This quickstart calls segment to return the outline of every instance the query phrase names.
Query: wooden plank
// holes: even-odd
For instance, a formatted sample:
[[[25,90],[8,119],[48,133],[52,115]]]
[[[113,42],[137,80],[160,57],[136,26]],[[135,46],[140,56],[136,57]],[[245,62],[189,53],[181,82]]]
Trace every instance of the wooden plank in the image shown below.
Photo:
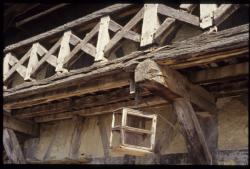
[[[51,65],[54,67],[56,67],[57,63],[56,64],[57,60],[57,57],[53,55],[49,55],[51,56],[47,58],[49,59],[45,60]],[[43,46],[39,44],[38,49],[38,54],[40,50],[43,54],[40,54],[40,56],[44,55],[44,54],[48,53],[48,50],[43,47]]]
[[[81,142],[81,134],[82,132],[84,119],[83,118],[78,116],[74,116],[72,119],[72,123],[73,122],[75,126],[74,127],[74,131],[72,137],[71,144],[69,152],[69,158],[73,159],[77,159],[78,158],[78,154]]]
[[[25,77],[24,78],[25,82],[27,80],[31,80],[31,74],[33,71],[34,67],[36,67],[38,62],[38,57],[37,53],[38,45],[40,44],[36,43],[32,45],[31,51],[28,64],[26,71]]]
[[[181,21],[191,24],[195,26],[199,26],[200,25],[199,20],[199,18],[197,16],[181,11],[175,9],[162,4],[159,4],[158,7],[158,13],[162,14],[163,15],[167,15],[165,16],[171,17],[180,21]]]
[[[157,10],[158,8],[158,4],[145,4],[144,7],[144,11],[142,27],[141,39],[140,46],[146,46],[150,44],[152,44],[153,40],[153,36],[156,31],[158,28],[160,24],[160,22],[158,16]]]
[[[58,72],[64,72],[66,71],[67,73],[67,70],[63,68],[64,58],[65,60],[66,56],[70,54],[70,38],[72,33],[70,32],[72,31],[68,31],[64,33],[62,39],[60,46],[60,47],[57,59],[57,65],[55,71]]]
[[[70,53],[70,54],[66,56],[63,62],[64,66],[64,67],[68,67],[72,64],[71,60],[72,61],[77,52],[79,52],[79,49],[80,51],[82,47],[86,45],[89,40],[94,37],[94,36],[98,31],[100,23],[99,23],[87,34],[86,35],[82,41],[77,45],[74,48]]]
[[[197,5],[195,4],[182,4],[180,5],[180,9],[181,9],[188,12],[192,12],[193,10]]]
[[[209,27],[213,26],[213,22],[214,12],[217,8],[217,4],[200,4],[200,21],[201,19],[200,27],[204,29]]]
[[[239,4],[222,4],[217,8],[218,9],[214,11],[214,23],[217,27],[219,25],[224,21],[237,10],[240,6]]]
[[[3,142],[4,148],[8,157],[12,162],[12,163],[17,164],[25,164],[26,162],[22,152],[22,150],[15,134],[13,130],[5,128],[4,130],[3,128]]]
[[[118,32],[114,35],[114,36],[109,42],[106,46],[104,50],[104,54],[107,55],[110,51],[118,42],[119,41],[123,38],[127,31],[128,31],[136,25],[142,18],[143,13],[144,9],[142,8],[126,25]]]
[[[148,59],[140,63],[139,63],[135,70],[135,81],[139,86],[144,87],[153,93],[161,96],[165,99],[172,100],[176,98],[180,98],[181,97],[191,101],[193,103],[205,110],[212,113],[217,110],[214,97],[211,94],[201,87],[197,85],[195,85],[190,82],[182,75],[176,71],[166,66],[164,67],[159,65],[155,62],[149,59]]]
[[[107,60],[104,56],[104,51],[103,53],[104,48],[108,43],[110,39],[109,32],[109,28],[108,30],[109,26],[110,18],[109,16],[106,16],[102,18],[101,17],[100,24],[98,35],[98,39],[96,48],[96,52],[95,61],[107,61]]]
[[[112,130],[119,130],[124,129],[124,131],[129,131],[134,132],[140,134],[152,134],[152,132],[148,130],[137,128],[132,127],[128,126],[115,126],[117,127],[113,127]]]
[[[39,126],[37,124],[27,121],[23,121],[10,116],[4,115],[3,122],[3,126],[6,128],[8,128],[25,134],[33,136],[38,136],[39,134]]]
[[[177,99],[175,99],[173,103],[174,105],[175,113],[177,114],[177,118],[178,122],[180,125],[181,132],[184,137],[186,141],[187,149],[190,156],[191,156],[192,164],[213,164],[211,153],[208,147],[203,133],[198,120],[192,107],[191,103],[185,99],[181,98]]]
[[[217,81],[221,81],[227,79],[236,77],[241,76],[245,76],[249,74],[249,62],[244,62],[246,63],[242,63],[231,65],[215,68],[204,70],[203,70],[196,72],[192,72],[189,77],[190,80],[194,83],[206,84],[213,83]]]
[[[12,56],[11,53],[7,53],[3,59],[3,76],[5,80],[6,78],[6,76],[10,69],[10,64],[9,64],[11,56]]]
[[[140,42],[140,39],[141,35],[133,31],[128,31],[124,34],[124,38],[137,42]],[[120,31],[123,27],[116,22],[111,19],[110,22],[109,29],[114,32],[116,33],[116,32]]]
[[[5,47],[4,52],[6,53],[14,49],[36,42],[49,37],[51,36],[67,30],[71,29],[76,26],[84,24],[92,20],[103,17],[104,16],[119,12],[121,10],[123,10],[133,5],[134,4],[128,4],[122,3],[124,4],[118,4],[112,5],[100,10],[94,12],[81,18],[77,19],[60,26],[53,29],[44,33],[42,33],[33,37],[27,39],[11,45]]]

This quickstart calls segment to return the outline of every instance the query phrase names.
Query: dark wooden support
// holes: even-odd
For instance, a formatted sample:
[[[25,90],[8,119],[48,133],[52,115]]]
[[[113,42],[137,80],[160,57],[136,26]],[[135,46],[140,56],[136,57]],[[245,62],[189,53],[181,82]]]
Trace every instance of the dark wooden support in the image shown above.
[[[80,147],[81,141],[81,132],[83,128],[83,124],[84,120],[83,118],[76,115],[72,118],[72,121],[74,124],[75,125],[74,130],[72,137],[70,149],[69,154],[70,159],[77,159],[78,157],[78,151]]]
[[[22,150],[15,134],[13,130],[11,129],[4,128],[3,131],[3,142],[4,148],[8,157],[12,162],[12,163],[19,164],[24,164],[26,163]]]
[[[216,112],[216,106],[214,97],[201,87],[197,85],[195,85],[190,82],[182,75],[176,71],[166,66],[161,66],[152,60],[148,59],[138,64],[135,70],[135,81],[139,86],[144,87],[154,93],[159,95],[168,100],[173,100],[176,98],[184,98],[188,100],[202,109],[209,112]]]
[[[212,157],[209,149],[206,142],[205,137],[201,128],[199,122],[190,102],[182,98],[178,98],[180,99],[175,99],[174,104],[174,108],[177,115],[177,119],[180,125],[180,129],[186,141],[187,149],[188,151],[193,164],[212,164]]]
[[[3,125],[6,129],[7,128],[26,134],[29,135],[34,136],[34,137],[39,135],[39,128],[38,124],[33,123],[29,121],[25,121],[18,119],[15,118],[7,115],[4,115],[3,121]]]
[[[199,107],[204,110],[214,114],[217,110],[214,97],[201,87],[197,85],[191,83],[182,75],[176,71],[170,68],[161,66],[155,62],[149,59],[148,59],[137,65],[135,72],[135,81],[138,86],[143,87],[147,89],[153,93],[160,96],[165,99],[173,102],[178,119],[181,127],[181,131],[185,138],[186,139],[187,147],[193,163],[198,164],[212,164],[213,162],[211,153],[207,144],[206,139],[201,128],[192,106],[191,102]]]

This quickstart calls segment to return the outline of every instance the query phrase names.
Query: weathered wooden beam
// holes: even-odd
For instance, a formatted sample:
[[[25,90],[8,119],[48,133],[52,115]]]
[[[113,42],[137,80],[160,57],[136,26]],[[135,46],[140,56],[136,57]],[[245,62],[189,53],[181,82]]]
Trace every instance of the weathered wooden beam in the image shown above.
[[[63,68],[64,59],[70,54],[70,38],[72,33],[70,32],[72,31],[69,31],[65,32],[62,38],[59,51],[57,59],[57,63],[55,71],[57,72],[61,72],[68,71]]]
[[[161,96],[165,99],[169,100],[173,100],[177,98],[185,98],[204,110],[212,113],[216,111],[215,98],[209,93],[204,89],[198,85],[195,85],[190,82],[182,75],[178,72],[166,66],[164,67],[159,65],[152,60],[148,59],[140,63],[139,63],[135,70],[135,83],[140,86],[147,89],[153,93]]]
[[[118,102],[110,104],[98,106],[93,107],[80,110],[67,112],[55,114],[48,115],[44,116],[36,117],[34,118],[37,123],[41,123],[51,121],[64,119],[68,119],[74,117],[72,116],[77,114],[81,116],[93,116],[100,115],[104,114],[111,113],[121,107],[139,108],[148,107],[160,106],[164,104],[166,104],[166,100],[160,98],[155,96],[150,96],[152,97],[142,98],[141,100],[137,105],[135,104],[136,102],[137,101],[133,100]]]
[[[192,106],[190,102],[185,99],[181,98],[179,98],[174,100],[173,104],[174,104],[175,113],[177,114],[177,118],[178,122],[180,125],[180,130],[186,141],[187,149],[190,156],[193,164],[213,164],[211,153],[209,149],[204,135],[194,111]]]
[[[36,44],[33,44],[31,50],[29,58],[29,61],[27,66],[26,73],[24,78],[25,82],[27,80],[31,80],[31,76],[30,78],[32,71],[33,73],[34,66],[35,68],[38,62],[38,52],[37,54],[39,44],[38,43],[34,43]]]
[[[81,143],[81,134],[82,132],[84,119],[83,118],[78,116],[74,116],[72,119],[72,121],[74,124],[74,131],[72,137],[71,144],[69,152],[69,157],[72,159],[77,159],[78,155],[79,148]]]
[[[144,7],[143,21],[142,26],[141,40],[140,44],[141,48],[142,46],[146,46],[150,44],[152,44],[153,40],[153,36],[156,31],[160,25],[160,21],[159,20],[157,11],[158,7],[158,4],[145,4]]]
[[[75,20],[67,23],[51,30],[41,34],[35,36],[25,40],[19,42],[15,44],[10,45],[6,47],[5,47],[4,51],[5,53],[17,48],[23,46],[36,42],[49,37],[51,36],[67,30],[72,29],[72,28],[82,24],[84,24],[92,20],[103,17],[104,16],[119,12],[120,11],[125,9],[133,5],[134,4],[127,4],[123,3],[125,4],[118,4],[112,5],[100,10],[94,12],[81,18]]]
[[[214,11],[214,25],[217,26],[219,25],[224,21],[237,10],[240,6],[240,4],[222,4],[217,8],[218,9]]]
[[[16,108],[29,107],[29,106],[43,103],[47,103],[53,100],[56,100],[74,96],[79,96],[88,93],[93,93],[99,91],[103,91],[121,87],[129,85],[129,81],[127,79],[129,78],[129,74],[125,72],[117,72],[118,74],[111,76],[106,75],[106,76],[99,77],[99,79],[92,79],[92,81],[82,81],[80,77],[79,82],[80,83],[76,83],[73,87],[66,88],[66,86],[60,91],[59,92],[55,90],[53,92],[53,89],[49,91],[45,88],[44,94],[43,96],[45,97],[40,97],[40,96],[33,93],[33,97],[26,97],[21,100],[13,102],[9,104],[5,104],[6,107],[12,108]],[[5,103],[7,103],[6,100],[5,98]]]
[[[95,61],[106,61],[108,60],[104,57],[104,53],[103,51],[105,47],[108,43],[110,41],[109,30],[110,17],[108,16],[104,16],[106,17],[101,18],[100,22],[100,26],[99,28],[97,44],[96,51]]]
[[[200,4],[200,21],[201,19],[200,27],[204,29],[208,27],[209,27],[213,26],[213,22],[214,12],[217,8],[217,4]]]
[[[40,17],[48,14],[67,5],[69,5],[69,3],[63,3],[58,5],[57,5],[50,8],[37,14],[33,15],[30,17],[24,19],[15,23],[16,27],[18,27],[24,24]]]
[[[227,79],[233,78],[241,76],[245,76],[249,74],[249,62],[244,62],[246,63],[242,63],[231,65],[220,67],[208,69],[190,73],[189,78],[193,83],[206,84],[213,83],[217,81],[221,81]]]
[[[29,164],[85,164],[91,162],[91,158],[90,157],[88,158],[83,158],[75,159],[67,158],[55,160],[32,160],[28,159],[27,162]]]
[[[199,26],[199,18],[196,16],[183,11],[180,11],[175,9],[162,4],[159,4],[158,7],[158,13],[162,14],[163,15],[167,15],[165,16],[171,17],[180,21],[184,22],[197,26]]]
[[[204,63],[211,63],[215,61],[239,56],[241,54],[247,54],[249,50],[248,48],[249,34],[249,24],[240,26],[211,34],[205,34],[180,42],[175,43],[171,45],[168,45],[152,52],[150,51],[138,51],[118,59],[111,61],[108,63],[96,63],[89,67],[74,71],[70,73],[60,76],[56,76],[36,82],[27,82],[11,89],[4,90],[3,97],[4,95],[4,106],[8,107],[7,104],[18,101],[22,98],[26,97],[26,106],[32,102],[32,97],[39,97],[44,92],[43,103],[52,93],[44,94],[49,91],[53,91],[56,99],[56,89],[58,94],[64,91],[66,87],[74,86],[76,84],[80,84],[93,79],[99,78],[105,75],[110,75],[115,76],[118,70],[134,71],[134,69],[138,63],[148,58],[154,59],[158,64],[171,66],[171,68],[180,69],[198,65]],[[64,98],[74,96],[69,94],[70,95],[64,95]],[[127,85],[129,85],[128,80],[126,81]],[[97,88],[97,91],[101,89],[103,88]],[[61,87],[62,91],[58,91]],[[37,104],[41,104],[39,100]],[[117,83],[116,87],[119,87]]]
[[[39,126],[37,124],[27,121],[25,121],[18,119],[15,118],[10,116],[4,115],[3,118],[3,126],[6,128],[12,129],[12,130],[16,131],[29,135],[34,136],[34,137],[39,135]]]
[[[4,128],[3,131],[3,142],[4,148],[8,157],[11,161],[12,163],[17,164],[25,164],[26,162],[24,156],[22,152],[22,150],[16,136],[13,130],[11,129]]]

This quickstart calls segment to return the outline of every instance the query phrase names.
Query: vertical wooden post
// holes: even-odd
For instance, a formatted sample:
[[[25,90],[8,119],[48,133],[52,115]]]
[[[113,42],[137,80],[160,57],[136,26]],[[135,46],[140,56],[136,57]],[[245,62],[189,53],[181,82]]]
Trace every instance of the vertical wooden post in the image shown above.
[[[200,27],[204,29],[209,27],[213,26],[213,22],[214,12],[217,8],[217,4],[200,4],[200,18],[201,24],[200,22]]]
[[[67,72],[67,71],[64,67],[63,69],[63,65],[65,57],[69,55],[70,53],[70,43],[69,45],[70,41],[71,31],[66,31],[68,32],[65,32],[62,38],[62,39],[58,55],[57,62],[56,70],[54,71],[59,72]]]
[[[100,25],[98,34],[98,38],[96,50],[96,54],[95,61],[107,61],[107,60],[104,56],[104,49],[106,45],[107,45],[110,40],[109,31],[109,27],[110,17],[108,16],[104,16],[106,17],[102,17],[100,21]]]
[[[33,71],[33,69],[37,66],[38,60],[38,56],[37,54],[39,43],[36,43],[32,45],[31,54],[30,52],[29,62],[26,70],[26,74],[24,79],[25,81],[27,80],[31,80],[31,75]]]
[[[158,4],[145,4],[144,7],[144,12],[142,28],[141,39],[140,47],[145,46],[151,44],[153,42],[154,34],[157,30],[159,26],[160,25],[159,20],[157,13]]]
[[[13,163],[18,164],[26,164],[24,156],[22,152],[22,150],[19,143],[13,130],[5,128],[3,131],[3,143],[6,153],[8,157]]]
[[[9,60],[10,62],[11,53],[7,53],[4,58],[3,61],[3,74],[4,80],[6,77],[6,76],[10,69]]]
[[[182,98],[180,98],[174,100],[174,108],[177,115],[178,123],[179,121],[181,131],[184,136],[189,154],[194,165],[195,164],[212,164],[212,157],[207,145],[204,134],[203,133],[196,115],[190,102]]]
[[[82,122],[83,124],[83,118],[79,116],[78,117],[77,115],[72,118],[72,122],[75,124],[74,131],[72,137],[71,144],[69,152],[69,156],[71,159],[75,159],[78,158],[78,151],[80,146],[81,140],[80,141],[81,135],[81,134],[83,127]]]

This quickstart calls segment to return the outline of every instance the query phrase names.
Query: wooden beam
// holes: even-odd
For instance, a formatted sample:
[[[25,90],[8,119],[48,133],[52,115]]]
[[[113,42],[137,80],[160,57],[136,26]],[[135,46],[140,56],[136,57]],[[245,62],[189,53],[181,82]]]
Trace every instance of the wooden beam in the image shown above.
[[[37,53],[38,49],[38,45],[40,44],[36,43],[34,45],[33,43],[31,50],[29,58],[28,67],[27,65],[26,73],[24,78],[25,82],[27,80],[31,80],[31,76],[30,78],[32,71],[33,73],[34,66],[35,68],[38,62],[38,55]]]
[[[33,15],[30,17],[24,19],[15,23],[16,27],[18,27],[24,24],[40,17],[48,14],[67,5],[70,5],[67,3],[64,3],[57,5],[53,7],[43,11],[35,15]]]
[[[199,71],[190,73],[189,78],[193,83],[206,84],[213,83],[217,81],[221,81],[227,79],[233,78],[241,76],[245,76],[249,74],[249,62],[244,62],[246,63],[242,63],[231,65],[204,70]]]
[[[181,132],[185,139],[189,155],[191,156],[192,164],[213,164],[211,153],[209,149],[208,148],[206,140],[194,111],[190,102],[185,99],[181,98],[177,99],[175,99],[173,103],[174,105],[175,113],[177,114],[177,118],[179,125],[180,123],[180,128]]]
[[[158,13],[159,13],[166,16],[171,17],[177,20],[191,24],[197,26],[199,26],[199,18],[196,16],[183,11],[180,11],[175,9],[162,4],[159,4],[158,7]]]
[[[111,113],[119,108],[124,107],[137,108],[150,107],[159,106],[164,104],[165,105],[166,104],[166,100],[160,98],[155,96],[150,96],[152,97],[143,98],[136,106],[135,104],[135,100],[133,100],[118,102],[115,103],[98,106],[87,108],[81,110],[66,112],[55,114],[47,115],[45,116],[35,117],[35,121],[38,123],[41,123],[51,121],[64,119],[68,119],[73,117],[73,115],[77,114],[81,116],[93,116],[100,115],[104,114]]]
[[[96,51],[95,61],[107,61],[107,60],[104,56],[104,52],[103,52],[105,47],[108,43],[110,41],[109,30],[110,17],[108,16],[104,16],[106,17],[101,18],[100,22],[100,26],[99,28],[97,44]]]
[[[130,85],[128,80],[129,74],[125,72],[117,72],[117,74],[112,76],[102,76],[96,79],[92,79],[92,81],[81,81],[81,77],[79,83],[76,83],[74,87],[70,87],[68,88],[64,85],[64,89],[58,92],[59,91],[54,90],[46,91],[46,86],[45,89],[44,98],[39,96],[34,93],[33,92],[33,97],[25,97],[26,99],[19,100],[9,104],[5,104],[6,107],[19,108],[26,107],[30,107],[31,105],[35,105],[43,103],[47,103],[53,100],[56,100],[74,96],[79,96],[88,93],[93,93],[99,91],[103,91],[121,87]],[[5,103],[7,103],[6,100],[5,98]],[[24,94],[23,96],[20,97],[24,97]]]
[[[160,22],[158,16],[157,10],[158,6],[158,4],[145,4],[144,7],[144,11],[142,27],[141,39],[140,46],[146,46],[150,44],[152,44],[153,40],[153,36],[156,31],[158,28],[160,24]]]
[[[56,64],[57,63],[55,71],[58,72],[64,72],[66,71],[67,73],[67,70],[63,68],[64,59],[70,54],[70,38],[72,33],[70,32],[72,31],[68,31],[64,33],[60,44],[60,47],[57,59],[57,60]]]
[[[239,4],[222,4],[217,8],[218,9],[214,11],[214,25],[217,26],[219,25],[224,21],[237,10],[240,6]]]
[[[73,159],[77,159],[80,146],[81,142],[81,134],[82,132],[84,119],[83,118],[78,116],[74,116],[72,119],[72,121],[74,124],[74,131],[72,137],[71,144],[69,152],[69,158]]]
[[[74,27],[87,23],[92,20],[103,17],[104,16],[119,12],[120,11],[125,9],[133,5],[134,4],[127,4],[123,3],[125,4],[118,4],[112,5],[100,10],[94,12],[81,18],[75,20],[62,25],[44,33],[42,33],[33,37],[27,39],[11,45],[5,47],[4,52],[6,53],[14,49],[18,48],[22,46],[26,46],[27,45],[41,40],[47,38],[51,36],[59,33],[73,28]]]
[[[22,150],[16,136],[13,130],[5,128],[3,130],[3,142],[4,148],[8,157],[11,161],[12,163],[17,164],[25,164],[26,162],[24,156],[22,152]]]
[[[35,137],[39,135],[39,128],[37,124],[27,121],[23,121],[10,116],[4,115],[3,118],[3,126],[6,128],[12,129],[12,130],[20,132],[25,134],[30,135]]]
[[[200,21],[201,19],[200,27],[204,29],[209,27],[213,26],[213,22],[214,12],[217,8],[217,4],[200,4]]]
[[[201,87],[199,85],[195,85],[190,82],[182,75],[178,72],[166,66],[164,67],[159,65],[155,62],[149,59],[148,59],[140,63],[139,63],[135,70],[135,80],[136,84],[144,88],[144,87],[153,93],[161,96],[165,99],[169,100],[173,100],[176,98],[184,98],[190,101],[199,107],[204,110],[212,113],[217,110],[214,97]]]
[[[65,159],[51,160],[32,160],[28,159],[27,162],[29,164],[85,164],[90,162],[91,160],[91,158],[83,158],[75,159],[67,158],[63,158]]]

